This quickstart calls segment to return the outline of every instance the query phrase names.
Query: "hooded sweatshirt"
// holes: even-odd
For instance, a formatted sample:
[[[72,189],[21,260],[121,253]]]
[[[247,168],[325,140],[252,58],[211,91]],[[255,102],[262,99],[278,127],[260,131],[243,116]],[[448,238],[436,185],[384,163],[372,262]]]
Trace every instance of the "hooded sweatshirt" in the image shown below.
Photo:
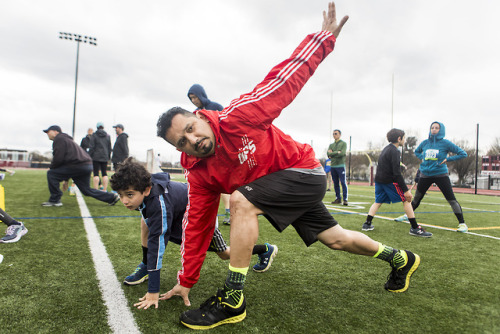
[[[99,129],[91,136],[90,143],[89,153],[93,161],[106,162],[110,160],[111,150],[112,152],[111,145],[111,140],[109,136],[104,129]]]
[[[440,125],[440,130],[436,135],[432,135],[429,130],[429,138],[425,140],[419,145],[415,151],[415,156],[422,161],[420,165],[421,177],[429,176],[448,175],[449,172],[446,163],[440,164],[445,158],[448,161],[455,161],[467,157],[467,153],[462,149],[448,140],[444,139],[445,135],[445,125],[439,122],[434,122],[430,125],[436,123]],[[449,153],[454,153],[455,155],[448,156]]]
[[[188,200],[187,193],[187,184],[171,181],[169,173],[157,173],[151,175],[152,187],[149,195],[144,198],[143,202],[138,208],[149,230],[148,241],[147,269],[149,275],[148,292],[152,293],[159,292],[160,288],[160,270],[162,267],[162,261],[166,246],[169,240],[180,245],[182,237],[182,221]]]
[[[72,137],[65,133],[60,133],[53,139],[53,158],[49,169],[54,169],[62,166],[67,167],[79,166],[92,164],[92,161],[89,155],[74,141]]]
[[[123,132],[119,135],[118,135],[114,145],[113,148],[112,162],[115,163],[119,163],[125,160],[129,156],[128,139],[128,134],[127,134]]]
[[[223,110],[223,106],[216,102],[212,102],[207,96],[206,92],[202,86],[198,84],[194,84],[189,90],[187,95],[190,100],[189,94],[193,94],[198,97],[198,99],[202,102],[203,106],[203,108],[197,108],[197,110],[201,109],[210,110],[220,111]]]

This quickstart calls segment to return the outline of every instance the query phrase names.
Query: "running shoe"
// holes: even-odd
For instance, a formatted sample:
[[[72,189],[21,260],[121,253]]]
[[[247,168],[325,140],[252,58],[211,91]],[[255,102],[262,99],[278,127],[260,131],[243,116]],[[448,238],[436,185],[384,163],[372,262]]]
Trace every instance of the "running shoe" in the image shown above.
[[[398,293],[406,291],[408,289],[411,275],[416,271],[420,263],[420,258],[418,255],[411,252],[407,250],[402,251],[406,254],[407,259],[406,264],[398,269],[394,268],[394,266],[392,270],[388,277],[388,280],[385,285],[385,289],[388,291]]]
[[[374,227],[371,223],[367,222],[365,222],[362,227],[362,231],[370,231],[374,229]]]
[[[401,222],[409,222],[409,220],[406,214],[403,215],[398,217],[394,219],[394,221]]]
[[[410,228],[409,234],[414,236],[423,237],[431,237],[432,235],[432,233],[425,231],[420,225],[416,228]]]
[[[229,296],[221,289],[219,289],[216,295],[211,297],[202,304],[199,309],[189,310],[180,314],[180,320],[183,325],[192,329],[198,329],[202,330],[209,329],[225,324],[241,322],[246,318],[246,301],[244,296],[242,295],[239,303],[235,306],[230,305],[229,301]]]
[[[147,280],[148,279],[148,275],[147,266],[142,262],[141,262],[132,274],[126,277],[123,283],[126,285],[137,285]]]
[[[458,225],[457,232],[459,232],[464,233],[468,231],[468,226],[464,223],[462,223]]]
[[[63,205],[60,201],[58,202],[54,202],[48,201],[41,204],[41,205],[45,207],[53,207],[51,206],[59,207]]]
[[[21,221],[20,224],[14,224],[7,227],[5,236],[0,239],[0,243],[14,243],[20,240],[22,236],[26,234],[28,231],[27,229]]]
[[[265,253],[259,254],[258,257],[259,258],[258,263],[253,266],[253,271],[258,272],[264,272],[268,270],[270,268],[275,256],[276,256],[278,252],[278,248],[276,245],[272,245],[268,243],[265,243],[268,249]]]
[[[120,197],[116,192],[114,195],[114,198],[112,202],[108,204],[110,206],[114,206],[119,200],[120,202]]]
[[[336,201],[331,202],[331,204],[341,204],[341,200],[339,199],[334,200]]]

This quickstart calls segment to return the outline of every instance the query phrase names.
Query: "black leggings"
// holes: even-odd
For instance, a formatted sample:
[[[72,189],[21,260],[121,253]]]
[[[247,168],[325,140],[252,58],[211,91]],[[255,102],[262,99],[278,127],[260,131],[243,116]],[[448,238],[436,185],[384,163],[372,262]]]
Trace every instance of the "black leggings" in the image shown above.
[[[442,176],[438,177],[430,177],[420,178],[415,195],[411,203],[414,211],[417,209],[430,186],[434,183],[436,184],[450,205],[457,218],[460,223],[464,223],[463,213],[460,205],[456,199],[453,191],[450,179],[448,176]]]
[[[9,215],[3,210],[0,207],[0,221],[4,223],[8,226],[13,225],[11,224],[16,223],[16,221]]]

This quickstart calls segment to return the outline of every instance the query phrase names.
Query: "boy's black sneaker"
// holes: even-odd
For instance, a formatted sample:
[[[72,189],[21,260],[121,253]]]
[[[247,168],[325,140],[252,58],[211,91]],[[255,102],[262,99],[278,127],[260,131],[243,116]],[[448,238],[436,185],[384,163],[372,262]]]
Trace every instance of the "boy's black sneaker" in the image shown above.
[[[370,231],[374,229],[374,227],[371,223],[365,222],[362,227],[362,231]]]
[[[394,267],[389,275],[388,280],[385,285],[385,289],[389,291],[398,293],[406,291],[408,288],[411,275],[415,272],[418,267],[420,263],[420,258],[418,255],[406,250],[403,251],[406,253],[407,260],[406,264],[402,267],[398,269],[394,268]]]
[[[224,324],[240,322],[246,317],[246,303],[244,295],[237,306],[232,306],[227,302],[228,298],[227,297],[222,289],[218,289],[217,294],[211,297],[202,304],[199,309],[189,310],[180,314],[180,320],[183,325],[193,329],[210,329]]]
[[[421,237],[425,237],[428,238],[432,236],[432,233],[425,231],[420,225],[416,228],[410,228],[410,230],[409,234],[415,236]]]

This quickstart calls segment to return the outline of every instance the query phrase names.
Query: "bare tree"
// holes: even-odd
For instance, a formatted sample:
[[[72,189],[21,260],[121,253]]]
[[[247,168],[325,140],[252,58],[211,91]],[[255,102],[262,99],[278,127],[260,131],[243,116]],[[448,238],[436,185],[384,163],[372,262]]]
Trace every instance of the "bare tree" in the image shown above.
[[[457,142],[456,141],[456,145],[463,149],[467,153],[467,157],[465,158],[450,162],[448,165],[451,171],[455,172],[458,177],[458,184],[463,185],[465,184],[467,178],[473,175],[475,170],[476,155],[475,148],[466,140],[461,140]]]
[[[500,155],[500,137],[496,137],[494,142],[489,149],[487,153],[487,155]]]

